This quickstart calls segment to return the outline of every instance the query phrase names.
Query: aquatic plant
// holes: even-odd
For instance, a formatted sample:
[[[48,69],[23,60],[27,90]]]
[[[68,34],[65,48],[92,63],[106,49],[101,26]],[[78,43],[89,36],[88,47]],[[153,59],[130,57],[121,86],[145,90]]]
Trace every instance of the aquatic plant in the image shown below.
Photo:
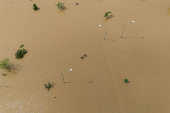
[[[47,83],[49,84],[44,84],[45,88],[47,88],[48,92],[50,88],[54,86],[54,84],[49,82]]]
[[[108,14],[112,12],[105,12],[104,16],[107,20],[108,17]]]
[[[24,49],[20,49],[16,52],[18,53],[15,53],[16,58],[15,56],[15,58],[21,59],[27,52],[27,50],[23,48]]]
[[[4,59],[0,61],[0,68],[2,69],[6,69],[7,71],[10,67],[11,62],[9,62],[9,58],[4,58]]]
[[[128,79],[124,79],[124,82],[127,83],[128,83]]]
[[[33,4],[33,8],[35,10],[33,11],[38,10],[38,8],[36,4]]]
[[[64,3],[58,2],[58,3],[54,5],[58,6],[58,10],[59,9],[63,11],[65,8]]]
[[[6,74],[2,73],[3,76],[6,76]]]
[[[25,45],[21,44],[20,47],[21,48]]]

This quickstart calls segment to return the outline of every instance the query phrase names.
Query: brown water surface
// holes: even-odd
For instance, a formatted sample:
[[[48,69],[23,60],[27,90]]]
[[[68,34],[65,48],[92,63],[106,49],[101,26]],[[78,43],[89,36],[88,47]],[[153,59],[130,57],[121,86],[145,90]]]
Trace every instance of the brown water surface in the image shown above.
[[[47,1],[37,0],[28,1],[30,0],[0,0],[0,59],[7,58],[13,63],[13,67],[10,73],[4,70],[0,70],[0,74],[5,72],[7,76],[0,76],[0,113],[170,113],[170,103],[169,99],[170,92],[169,88],[170,84],[170,67],[169,63],[170,59],[170,37],[169,33],[170,27],[170,17],[166,15],[169,11],[170,0],[148,0],[144,2],[133,0],[101,0],[80,0],[76,1],[66,0],[62,0],[67,9],[62,12],[54,5],[58,2],[54,0]],[[15,54],[22,43],[29,52],[21,59],[16,59]],[[43,86],[49,82],[55,83],[55,86],[48,92]],[[103,17],[106,11],[112,12],[113,17],[107,20]],[[134,20],[136,23],[127,24],[124,30],[122,38],[120,36],[125,24]],[[35,11],[32,9],[34,2],[41,10]],[[68,71],[63,73],[65,84],[62,80],[62,71],[73,69],[73,71]],[[107,25],[106,36],[104,41],[105,26],[98,27],[100,25]],[[130,81],[127,84],[123,82],[126,77]],[[79,58],[86,53],[88,55],[83,59]],[[75,2],[79,3],[78,7]]]
[[[169,9],[168,7],[167,12],[170,16],[170,8]]]

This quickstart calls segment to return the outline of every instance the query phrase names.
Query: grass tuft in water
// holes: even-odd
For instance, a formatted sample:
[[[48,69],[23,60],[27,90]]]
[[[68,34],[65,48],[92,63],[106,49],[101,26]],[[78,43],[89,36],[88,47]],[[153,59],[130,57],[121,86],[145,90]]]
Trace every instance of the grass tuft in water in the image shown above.
[[[49,91],[49,89],[53,87],[55,85],[52,83],[48,82],[48,84],[44,84],[45,88]]]
[[[112,13],[108,11],[109,12],[105,12],[104,16],[107,20],[109,16],[108,17],[109,13]]]
[[[58,3],[54,5],[58,6],[58,10],[59,9],[63,11],[65,8],[64,3],[58,2]]]

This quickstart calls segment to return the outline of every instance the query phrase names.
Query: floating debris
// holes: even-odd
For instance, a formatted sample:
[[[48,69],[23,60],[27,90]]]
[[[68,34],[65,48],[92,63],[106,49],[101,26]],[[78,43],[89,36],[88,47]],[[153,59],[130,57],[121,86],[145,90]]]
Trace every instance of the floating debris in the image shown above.
[[[86,54],[84,54],[84,57],[86,57]]]
[[[84,59],[83,55],[82,57],[81,55],[81,59]]]

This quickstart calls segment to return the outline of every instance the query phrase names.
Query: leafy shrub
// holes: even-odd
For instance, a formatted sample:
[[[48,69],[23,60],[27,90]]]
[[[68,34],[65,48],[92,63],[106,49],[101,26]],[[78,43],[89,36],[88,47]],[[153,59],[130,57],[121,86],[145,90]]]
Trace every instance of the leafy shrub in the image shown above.
[[[2,69],[6,69],[7,71],[10,67],[11,62],[9,62],[9,58],[6,58],[1,61],[0,62],[0,68]]]
[[[27,52],[27,50],[23,48],[24,49],[20,49],[16,52],[18,53],[15,53],[15,58],[21,59]]]
[[[54,5],[58,6],[58,10],[59,9],[63,11],[65,8],[64,3],[58,2],[58,3]]]
[[[38,8],[36,4],[33,4],[33,8],[35,10],[33,11],[38,10]]]
[[[45,88],[47,88],[48,92],[50,88],[54,86],[55,85],[49,82],[47,83],[49,84],[44,84]]]
[[[112,12],[105,12],[104,17],[106,17],[106,20],[108,18],[108,14]]]

